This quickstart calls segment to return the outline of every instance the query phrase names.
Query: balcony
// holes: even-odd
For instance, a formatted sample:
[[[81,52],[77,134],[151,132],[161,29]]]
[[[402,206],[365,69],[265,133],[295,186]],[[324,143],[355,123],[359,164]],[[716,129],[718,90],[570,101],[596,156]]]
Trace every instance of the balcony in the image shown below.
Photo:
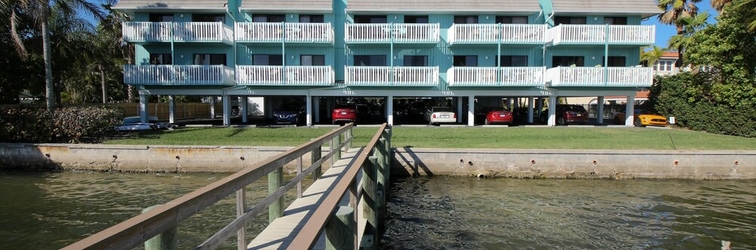
[[[332,44],[334,40],[334,32],[330,23],[278,23],[256,22],[235,23],[236,41],[244,43],[313,43]]]
[[[237,84],[242,85],[253,86],[329,86],[334,84],[335,78],[333,69],[329,66],[263,66],[239,65],[237,68]]]
[[[450,45],[459,44],[526,44],[541,45],[545,43],[545,39],[546,25],[538,24],[453,24],[448,31],[447,39]]]
[[[546,86],[543,77],[545,67],[456,67],[452,67],[447,74],[449,86],[454,87],[541,87]]]
[[[646,67],[557,67],[546,70],[546,81],[550,83],[549,87],[650,87],[653,82],[653,69]]]
[[[124,22],[122,28],[123,37],[126,42],[140,43],[163,42],[212,42],[229,44],[233,44],[233,31],[230,27],[220,22]]]
[[[553,45],[566,44],[589,45],[602,45],[606,43],[610,45],[649,45],[655,43],[655,26],[651,25],[560,25],[550,29],[546,32],[547,41]]]
[[[345,76],[345,85],[350,86],[388,86],[411,87],[434,86],[438,86],[439,70],[437,66],[429,67],[399,67],[377,66],[347,66]]]
[[[233,69],[222,65],[124,65],[124,83],[132,85],[160,85],[164,86],[187,85],[233,85],[234,75]]]
[[[388,44],[392,43],[397,44],[431,44],[436,45],[439,41],[439,33],[440,27],[438,23],[347,23],[345,26],[345,42],[348,44]]]

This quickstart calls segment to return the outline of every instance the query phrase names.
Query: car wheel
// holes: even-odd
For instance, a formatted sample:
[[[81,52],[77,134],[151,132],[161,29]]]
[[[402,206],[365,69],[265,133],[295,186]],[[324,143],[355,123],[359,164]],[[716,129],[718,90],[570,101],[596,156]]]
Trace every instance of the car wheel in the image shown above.
[[[637,127],[643,127],[642,123],[641,122],[640,118],[636,118],[634,122],[634,125]]]
[[[564,119],[564,117],[559,117],[557,120],[557,124],[560,125],[565,125],[566,123]]]
[[[487,118],[486,120],[485,118],[484,123],[485,125],[489,125],[490,124]]]

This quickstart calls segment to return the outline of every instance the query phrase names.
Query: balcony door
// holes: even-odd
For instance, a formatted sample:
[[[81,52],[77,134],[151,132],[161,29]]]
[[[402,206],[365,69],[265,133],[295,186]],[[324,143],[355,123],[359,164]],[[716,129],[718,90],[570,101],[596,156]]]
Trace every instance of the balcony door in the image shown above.
[[[455,55],[453,58],[453,66],[458,67],[477,67],[477,56],[475,55]]]
[[[150,65],[171,65],[172,63],[172,55],[170,54],[150,54]]]
[[[283,56],[280,54],[256,54],[252,56],[252,61],[253,65],[262,66],[282,66],[283,64]]]
[[[616,25],[627,25],[627,17],[606,17],[604,18],[604,22],[605,24]]]
[[[299,22],[302,23],[324,23],[324,15],[299,15]]]
[[[558,16],[554,18],[554,24],[555,26],[561,24],[586,24],[586,17],[566,16]]]
[[[384,55],[354,55],[354,66],[385,66],[387,65],[386,60],[386,56]]]
[[[279,23],[285,21],[285,15],[283,14],[253,14],[252,17],[252,22],[275,22]]]
[[[528,20],[527,16],[496,16],[496,23],[507,24],[527,24]]]
[[[224,54],[194,54],[193,57],[193,64],[196,65],[227,65],[226,59],[226,55]]]
[[[580,67],[584,66],[585,61],[583,56],[553,56],[552,61],[552,67],[556,67],[560,66],[565,67],[575,66],[576,67]]]
[[[149,21],[152,22],[172,22],[174,19],[174,17],[172,13],[150,13],[149,16]]]
[[[427,15],[407,15],[405,16],[404,17],[404,23],[428,23],[429,21],[429,19]]]
[[[626,67],[626,58],[623,56],[608,56],[609,60],[607,66],[610,67]],[[604,59],[602,56],[602,62],[601,66],[605,65],[604,64]]]
[[[405,55],[404,58],[404,66],[410,66],[419,67],[428,66],[428,57],[424,55]]]
[[[453,22],[456,24],[477,24],[478,22],[478,16],[470,15],[455,15],[454,18]]]
[[[387,19],[386,15],[355,15],[354,18],[354,23],[387,23]]]
[[[518,56],[502,55],[504,56],[500,56],[501,67],[527,67],[528,65],[528,56]],[[499,62],[497,60],[497,67]]]
[[[325,56],[323,55],[300,55],[300,65],[305,66],[325,66]]]
[[[225,22],[225,14],[192,14],[192,22]]]

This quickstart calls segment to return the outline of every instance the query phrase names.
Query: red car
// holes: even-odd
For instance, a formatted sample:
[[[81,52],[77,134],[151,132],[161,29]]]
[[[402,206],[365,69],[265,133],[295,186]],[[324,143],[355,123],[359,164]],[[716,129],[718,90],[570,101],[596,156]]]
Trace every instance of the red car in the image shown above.
[[[347,123],[351,122],[356,123],[357,121],[357,108],[355,104],[348,103],[346,104],[337,104],[332,113],[332,124],[343,123]]]
[[[564,125],[570,123],[585,124],[588,120],[588,113],[584,107],[579,105],[559,104],[556,107],[556,125]],[[541,121],[545,123],[548,119],[548,108],[541,113]]]
[[[484,125],[497,124],[512,124],[513,120],[514,120],[514,116],[512,112],[500,107],[489,107],[483,108],[480,112],[482,121]]]

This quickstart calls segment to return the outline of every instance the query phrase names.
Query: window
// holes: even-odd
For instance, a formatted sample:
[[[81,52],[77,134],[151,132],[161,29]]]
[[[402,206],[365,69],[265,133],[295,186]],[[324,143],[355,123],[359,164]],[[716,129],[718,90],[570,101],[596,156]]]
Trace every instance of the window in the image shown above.
[[[605,17],[604,19],[604,23],[606,24],[615,25],[627,25],[627,18],[625,17]]]
[[[299,22],[302,23],[324,23],[324,15],[300,15],[299,18]]]
[[[192,21],[195,22],[225,22],[225,14],[192,14]]]
[[[255,22],[284,22],[285,20],[285,15],[281,14],[253,14],[252,17],[252,21]]]
[[[458,56],[454,56],[453,61],[453,66],[457,66],[459,67],[463,66],[470,67],[476,67],[477,65],[477,56],[473,55],[462,55]]]
[[[384,55],[354,55],[354,66],[386,66],[386,56]]]
[[[254,54],[252,60],[253,58],[252,63],[254,65],[261,65],[278,66],[283,65],[283,56],[280,54]]]
[[[555,17],[554,19],[554,23],[555,25],[564,24],[586,24],[586,17],[567,17],[561,16],[563,17]]]
[[[474,24],[478,23],[478,16],[454,16],[454,23],[459,24]]]
[[[654,65],[653,69],[657,71],[672,71],[675,61],[671,60],[660,60]]]
[[[427,56],[421,55],[405,55],[404,58],[404,66],[427,66]]]
[[[528,65],[528,56],[501,56],[500,59],[501,63],[501,67],[527,67]]]
[[[196,65],[227,65],[226,62],[226,55],[224,54],[194,54],[193,59],[193,64]]]
[[[496,23],[509,24],[527,24],[529,19],[525,16],[497,16],[496,19]]]
[[[305,66],[324,66],[325,64],[325,56],[323,55],[301,55],[300,58],[300,65]]]
[[[428,23],[429,21],[428,16],[414,16],[410,15],[408,16],[404,16],[404,23]]]
[[[173,14],[163,13],[150,13],[149,16],[149,21],[152,22],[172,22],[173,20]]]
[[[609,56],[608,67],[625,67],[626,65],[626,61],[624,56]],[[604,58],[602,58],[602,67],[604,64]]]
[[[387,23],[387,17],[384,15],[355,15],[354,18],[354,23]]]
[[[584,57],[582,56],[554,56],[552,59],[552,67],[563,66],[575,66],[580,67],[584,66]]]
[[[150,54],[150,64],[153,65],[171,65],[172,63],[172,55],[170,54]]]

